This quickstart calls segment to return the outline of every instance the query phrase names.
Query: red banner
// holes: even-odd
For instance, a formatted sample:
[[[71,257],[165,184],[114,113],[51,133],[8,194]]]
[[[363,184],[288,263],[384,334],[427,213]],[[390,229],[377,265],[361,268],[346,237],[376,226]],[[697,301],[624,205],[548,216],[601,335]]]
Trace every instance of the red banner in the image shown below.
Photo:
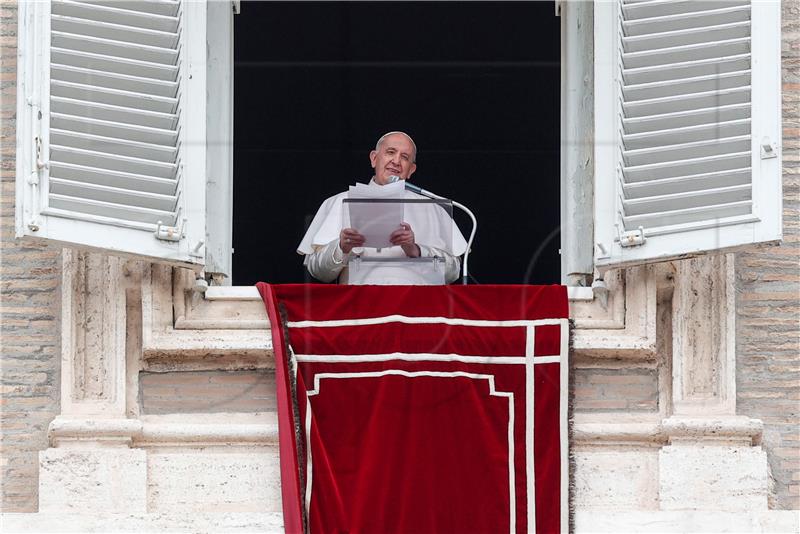
[[[397,286],[269,285],[258,283],[272,326],[278,388],[283,504],[286,531],[319,533],[488,532],[516,533],[568,531],[567,386],[568,304],[564,286]]]

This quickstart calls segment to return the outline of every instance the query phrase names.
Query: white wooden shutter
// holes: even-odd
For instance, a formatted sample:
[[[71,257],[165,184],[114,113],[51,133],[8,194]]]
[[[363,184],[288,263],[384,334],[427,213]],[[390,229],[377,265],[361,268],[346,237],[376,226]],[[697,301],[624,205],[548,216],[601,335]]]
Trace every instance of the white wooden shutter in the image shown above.
[[[651,261],[776,240],[781,238],[780,96],[780,2],[771,0],[643,0],[599,1],[595,2],[595,223],[596,265],[605,266]]]
[[[206,20],[205,1],[155,0],[109,1],[87,0],[53,0],[49,2],[19,2],[17,234],[182,263],[203,264],[205,233]]]

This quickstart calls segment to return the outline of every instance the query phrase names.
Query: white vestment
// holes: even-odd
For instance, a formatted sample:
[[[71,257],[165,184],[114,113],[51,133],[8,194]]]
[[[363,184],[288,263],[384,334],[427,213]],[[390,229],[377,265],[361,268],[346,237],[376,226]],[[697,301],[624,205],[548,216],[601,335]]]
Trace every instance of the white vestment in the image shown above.
[[[304,262],[312,276],[326,283],[338,279],[340,283],[348,284],[349,274],[348,262],[356,251],[363,258],[395,258],[406,257],[400,246],[392,246],[380,249],[365,247],[346,255],[342,253],[339,243],[339,235],[342,228],[343,212],[343,200],[348,197],[348,192],[342,192],[325,200],[318,210],[297,250],[298,254],[305,255]],[[459,256],[466,252],[466,240],[448,213],[436,204],[407,204],[404,219],[411,227],[422,257],[440,257],[444,259],[445,280],[450,283],[458,278],[460,269]],[[422,283],[418,275],[407,268],[396,265],[375,269],[366,283],[381,285],[414,285]],[[422,199],[427,198],[410,191],[405,191],[405,199]],[[369,187],[383,187],[370,180]]]

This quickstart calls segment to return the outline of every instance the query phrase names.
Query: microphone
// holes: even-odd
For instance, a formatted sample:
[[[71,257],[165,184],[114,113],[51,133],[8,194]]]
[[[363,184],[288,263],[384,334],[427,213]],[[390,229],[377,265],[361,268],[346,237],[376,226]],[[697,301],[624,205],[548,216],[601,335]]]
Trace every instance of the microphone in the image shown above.
[[[413,192],[427,197],[433,199],[440,199],[443,198],[431,192],[405,181],[405,188]],[[388,179],[388,183],[395,183],[402,180],[399,176],[391,175]]]
[[[475,216],[471,210],[462,204],[458,202],[450,200],[452,206],[460,209],[466,213],[471,220],[473,225],[464,255],[464,259],[462,265],[462,285],[468,285],[468,259],[477,229],[477,221]],[[437,200],[448,200],[440,196],[410,183],[406,179],[405,184],[406,189],[429,198]],[[400,176],[392,175],[388,177],[388,183],[395,183],[401,180]],[[444,206],[440,206],[447,211],[448,211]],[[448,213],[452,218],[452,213]]]

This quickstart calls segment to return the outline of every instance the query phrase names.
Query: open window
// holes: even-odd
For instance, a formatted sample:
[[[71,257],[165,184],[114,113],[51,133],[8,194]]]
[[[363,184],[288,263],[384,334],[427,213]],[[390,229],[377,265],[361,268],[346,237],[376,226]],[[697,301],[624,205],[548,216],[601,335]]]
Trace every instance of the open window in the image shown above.
[[[780,3],[776,1],[725,0],[704,1],[595,1],[594,25],[595,69],[595,263],[601,270],[615,265],[648,262],[781,239],[780,84]]]
[[[16,222],[17,235],[51,240],[206,269],[206,273],[230,275],[232,220],[232,130],[233,8],[231,2],[166,0],[54,0],[50,2],[21,2],[19,8]],[[595,268],[604,269],[779,240],[781,236],[780,85],[780,3],[776,0],[617,0],[594,2],[594,38],[586,40],[587,57],[593,57],[594,123],[590,137],[594,160],[593,231],[586,232]]]
[[[381,134],[394,129],[410,132],[419,147],[418,167],[410,182],[468,206],[478,217],[478,230],[468,268],[479,283],[557,283],[559,279],[559,74],[560,70],[559,21],[550,2],[471,2],[454,4],[437,2],[245,2],[236,20],[234,285],[246,285],[262,280],[278,283],[312,281],[295,250],[322,201],[356,182],[368,183],[372,175],[368,154]],[[463,234],[469,235],[472,222],[457,209],[454,216]]]

